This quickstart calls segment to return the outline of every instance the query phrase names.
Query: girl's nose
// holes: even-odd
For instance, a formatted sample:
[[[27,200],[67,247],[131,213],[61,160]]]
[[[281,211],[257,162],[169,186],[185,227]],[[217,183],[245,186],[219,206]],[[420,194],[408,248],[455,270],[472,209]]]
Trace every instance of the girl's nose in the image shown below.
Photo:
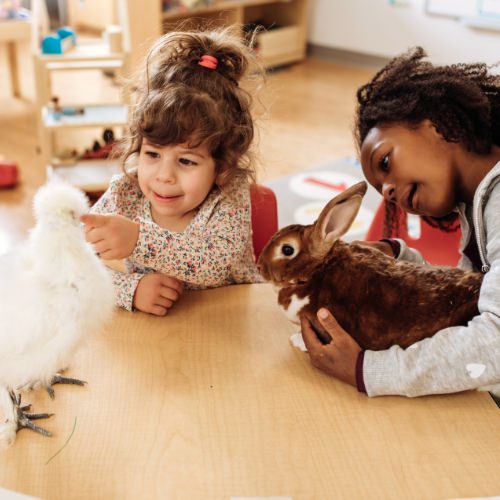
[[[169,183],[174,183],[175,181],[175,177],[174,168],[173,168],[169,165],[164,165],[158,170],[157,175],[157,179],[162,182]]]
[[[382,194],[385,200],[390,202],[395,201],[396,190],[394,185],[390,183],[384,183],[382,186]]]

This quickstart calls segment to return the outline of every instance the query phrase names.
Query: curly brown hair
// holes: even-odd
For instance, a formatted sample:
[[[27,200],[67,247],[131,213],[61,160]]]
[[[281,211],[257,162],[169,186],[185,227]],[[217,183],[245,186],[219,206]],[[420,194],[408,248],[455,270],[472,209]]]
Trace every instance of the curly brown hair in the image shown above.
[[[252,111],[252,93],[241,84],[253,81],[258,85],[262,82],[264,73],[255,58],[250,45],[244,41],[235,26],[204,31],[174,31],[161,36],[152,47],[137,80],[130,81],[130,90],[132,103],[129,118],[129,132],[122,143],[119,151],[125,166],[130,158],[139,153],[143,139],[159,146],[182,144],[187,141],[192,148],[206,143],[215,161],[218,184],[221,188],[234,177],[243,175],[255,182],[255,169],[251,148],[255,133]],[[217,60],[217,69],[211,69],[198,64],[203,55],[214,56]]]
[[[480,63],[437,66],[424,59],[427,55],[422,47],[416,47],[393,59],[375,75],[370,82],[360,87],[357,92],[357,105],[354,134],[358,151],[369,131],[376,126],[387,126],[393,124],[402,124],[411,128],[416,127],[423,121],[427,119],[431,121],[439,134],[447,141],[462,144],[467,150],[479,154],[489,154],[493,145],[500,146],[500,75],[491,74],[487,65]],[[396,205],[387,203],[386,230],[387,235],[394,234],[403,219],[401,211]],[[455,213],[442,218],[423,217],[426,222],[445,231],[455,230],[459,227]]]

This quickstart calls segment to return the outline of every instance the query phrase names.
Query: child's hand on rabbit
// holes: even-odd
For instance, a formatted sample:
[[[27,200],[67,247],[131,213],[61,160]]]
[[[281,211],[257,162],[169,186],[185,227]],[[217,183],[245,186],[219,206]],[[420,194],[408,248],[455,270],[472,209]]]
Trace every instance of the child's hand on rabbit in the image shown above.
[[[315,367],[336,378],[351,385],[356,386],[356,365],[359,353],[361,349],[357,343],[338,323],[332,314],[327,309],[323,308],[318,311],[317,316],[320,323],[326,332],[330,335],[332,339],[330,343],[324,344],[319,340],[308,319],[301,317],[301,327],[303,339],[310,356],[311,362]]]

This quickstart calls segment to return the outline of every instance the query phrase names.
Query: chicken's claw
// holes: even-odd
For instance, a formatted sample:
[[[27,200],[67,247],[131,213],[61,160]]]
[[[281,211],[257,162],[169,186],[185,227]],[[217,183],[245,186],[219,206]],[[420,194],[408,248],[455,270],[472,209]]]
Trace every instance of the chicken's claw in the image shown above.
[[[77,379],[63,376],[57,373],[53,378],[50,386],[46,387],[47,392],[52,399],[54,399],[55,395],[54,389],[52,387],[53,385],[58,384],[65,384],[78,385],[83,386],[88,382]]]
[[[26,412],[31,408],[31,404],[23,406],[20,405],[21,401],[21,394],[13,397],[13,401],[17,414],[17,428],[16,432],[24,428],[28,428],[47,437],[51,437],[52,433],[40,427],[33,423],[32,420],[44,419],[52,416],[54,414],[44,413],[32,414]]]

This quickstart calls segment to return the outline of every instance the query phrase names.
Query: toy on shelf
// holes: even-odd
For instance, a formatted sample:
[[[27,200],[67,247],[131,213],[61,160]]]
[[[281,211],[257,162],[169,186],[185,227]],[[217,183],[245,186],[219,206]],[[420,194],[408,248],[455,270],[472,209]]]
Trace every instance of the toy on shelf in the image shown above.
[[[61,106],[59,102],[59,97],[55,96],[51,98],[51,104],[50,111],[54,119],[55,120],[59,120],[63,115],[70,116],[81,115],[85,113],[85,109],[83,107],[65,106]]]
[[[18,178],[18,167],[15,162],[2,159],[0,159],[0,188],[9,188],[13,187],[17,184]]]
[[[105,144],[101,145],[99,141],[95,140],[91,149],[86,150],[81,157],[81,159],[105,159],[109,157],[113,148],[116,143],[113,130],[108,128],[103,131],[102,138]]]
[[[51,34],[43,37],[41,45],[41,50],[43,54],[62,54],[75,46],[76,46],[76,35],[74,29],[67,27],[62,27],[57,30],[55,34]]]

